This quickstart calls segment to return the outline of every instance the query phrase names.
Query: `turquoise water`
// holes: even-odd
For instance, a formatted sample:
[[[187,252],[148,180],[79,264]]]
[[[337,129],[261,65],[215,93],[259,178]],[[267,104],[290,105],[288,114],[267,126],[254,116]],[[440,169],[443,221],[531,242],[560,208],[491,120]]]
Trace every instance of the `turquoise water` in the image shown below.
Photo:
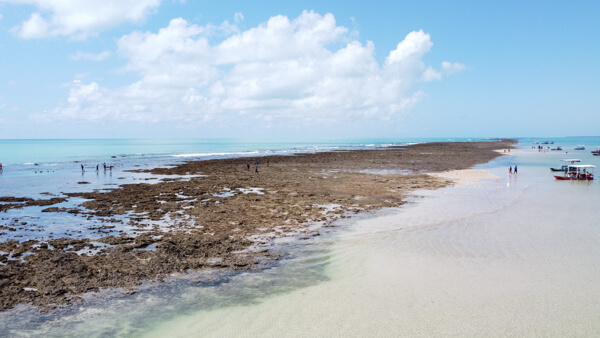
[[[387,145],[441,141],[466,141],[470,139],[441,139],[373,139],[351,140],[261,140],[239,139],[131,139],[73,140],[0,140],[0,162],[3,166],[3,170],[0,174],[0,196],[10,196],[42,198],[41,193],[53,193],[83,191],[88,191],[114,185],[129,183],[142,178],[126,172],[126,170],[152,168],[179,163],[188,160],[201,160],[232,157],[254,157],[268,155],[289,155],[295,153],[324,151],[339,149],[361,149]],[[113,166],[113,170],[104,171],[104,165]],[[78,182],[88,182],[85,186],[77,185]]]
[[[267,271],[232,275],[213,285],[196,284],[193,277],[178,280],[129,296],[104,299],[91,297],[88,302],[57,314],[40,314],[21,308],[0,314],[0,331],[10,335],[54,336],[68,334],[75,336],[121,335],[180,336],[245,336],[352,335],[366,336],[428,335],[490,336],[507,335],[527,336],[570,335],[597,336],[600,332],[600,302],[600,230],[594,213],[600,192],[599,180],[588,182],[555,181],[549,169],[567,157],[581,158],[582,163],[600,165],[600,159],[590,153],[600,142],[600,138],[548,138],[564,150],[541,153],[531,148],[535,140],[541,143],[544,139],[521,139],[520,150],[477,167],[497,176],[473,186],[447,188],[431,192],[417,192],[423,196],[402,207],[340,221],[336,227],[315,238],[286,244],[283,249],[291,255]],[[508,176],[507,168],[518,164],[520,174]],[[574,151],[574,146],[585,144],[586,151]],[[366,146],[373,143],[356,142],[353,146]]]
[[[75,139],[55,140],[0,140],[0,162],[7,167],[23,164],[40,164],[82,161],[90,163],[110,161],[112,156],[141,158],[182,157],[213,157],[252,154],[267,154],[275,152],[308,151],[315,151],[339,148],[347,148],[364,147],[388,144],[402,144],[414,142],[457,141],[464,141],[469,139],[428,138],[424,139],[368,139],[346,140],[273,140],[231,139],[92,139],[79,140]]]

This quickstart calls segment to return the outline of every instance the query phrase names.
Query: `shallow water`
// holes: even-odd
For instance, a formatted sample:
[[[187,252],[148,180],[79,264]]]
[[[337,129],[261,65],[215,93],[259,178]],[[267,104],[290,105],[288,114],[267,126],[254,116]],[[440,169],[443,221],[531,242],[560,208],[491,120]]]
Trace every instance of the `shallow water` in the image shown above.
[[[418,191],[410,203],[399,208],[339,221],[337,228],[318,237],[288,244],[283,249],[291,253],[291,257],[262,272],[231,275],[222,282],[206,285],[194,283],[195,277],[154,287],[130,296],[105,299],[92,297],[87,303],[57,314],[41,315],[21,308],[0,314],[0,329],[11,335],[42,335],[195,336],[380,336],[417,335],[438,336],[457,335],[598,336],[600,329],[600,231],[595,215],[600,189],[599,181],[587,182],[554,181],[548,168],[572,154],[534,152],[525,143],[522,151],[478,167],[494,173],[499,178],[484,180],[473,186],[456,186],[433,191]],[[519,175],[508,176],[508,165],[519,165]],[[596,158],[586,155],[581,162],[595,164]]]
[[[485,166],[501,178],[483,181],[477,186],[452,187],[432,192],[421,192],[424,198],[415,198],[418,202],[373,218],[358,220],[331,245],[329,257],[323,271],[326,280],[282,294],[275,293],[260,297],[254,305],[243,304],[185,314],[153,327],[148,336],[291,336],[332,335],[336,336],[451,335],[547,335],[556,336],[573,335],[596,336],[600,333],[600,230],[594,212],[600,191],[598,182],[559,182],[554,180],[545,165],[562,156],[525,151]],[[519,175],[507,177],[507,165],[519,164]]]

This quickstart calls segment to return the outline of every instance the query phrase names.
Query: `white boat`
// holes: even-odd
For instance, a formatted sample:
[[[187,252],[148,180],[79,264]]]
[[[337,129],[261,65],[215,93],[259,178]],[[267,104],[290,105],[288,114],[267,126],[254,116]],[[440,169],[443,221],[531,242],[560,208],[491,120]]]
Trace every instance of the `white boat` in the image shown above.
[[[593,180],[594,178],[593,172],[592,172],[596,165],[569,165],[563,176],[553,175],[558,180]]]
[[[579,145],[575,147],[575,150],[585,150],[585,149],[584,145]]]
[[[581,161],[578,159],[564,159],[560,161],[566,163],[559,168],[550,168],[551,171],[564,171],[566,172],[570,164],[571,165],[575,165],[573,164],[578,163]]]

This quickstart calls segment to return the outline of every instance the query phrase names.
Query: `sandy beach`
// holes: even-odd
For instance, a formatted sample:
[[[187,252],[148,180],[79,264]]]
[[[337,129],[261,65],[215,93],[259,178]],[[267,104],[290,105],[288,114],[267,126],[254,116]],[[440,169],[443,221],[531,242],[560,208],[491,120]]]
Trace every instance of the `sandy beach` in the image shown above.
[[[47,206],[43,212],[79,214],[82,218],[100,218],[104,224],[98,231],[107,235],[97,240],[66,238],[22,241],[9,240],[0,243],[1,311],[22,303],[30,303],[44,310],[81,301],[81,295],[102,289],[121,288],[124,294],[136,293],[142,281],[160,281],[175,273],[206,270],[260,270],[286,255],[273,247],[273,239],[285,237],[300,239],[318,236],[320,227],[328,227],[336,219],[371,210],[398,206],[406,203],[406,193],[419,189],[437,189],[462,180],[475,180],[488,177],[484,171],[453,172],[493,160],[514,143],[510,139],[497,142],[449,143],[429,143],[375,150],[343,151],[256,158],[242,158],[187,162],[173,167],[151,169],[152,174],[173,176],[156,182],[123,185],[113,189],[84,193],[67,193],[68,198],[84,198],[85,202],[76,208],[64,209],[52,205],[64,201],[59,198],[34,200],[13,196],[1,198],[4,209],[33,205]],[[5,232],[27,226],[27,222],[15,222],[0,231]],[[119,229],[124,227],[134,228],[136,236]],[[206,282],[205,277],[198,277],[197,283]]]

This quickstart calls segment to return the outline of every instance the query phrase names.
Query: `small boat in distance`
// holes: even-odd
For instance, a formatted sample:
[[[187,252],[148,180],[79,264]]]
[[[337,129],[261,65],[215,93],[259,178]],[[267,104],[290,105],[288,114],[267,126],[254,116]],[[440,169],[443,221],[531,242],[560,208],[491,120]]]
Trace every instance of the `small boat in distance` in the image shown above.
[[[596,156],[600,155],[600,148],[597,149],[590,152],[595,156]]]
[[[551,148],[550,150],[557,151],[559,151],[563,149],[559,146],[555,148]]]
[[[576,163],[578,163],[581,161],[578,159],[564,159],[560,161],[566,163],[559,168],[550,168],[550,170],[556,172],[561,171],[566,172],[570,164],[572,165]]]
[[[579,145],[575,147],[574,150],[585,150],[585,149],[584,145]]]
[[[595,166],[593,165],[569,165],[563,176],[553,175],[558,180],[593,180],[594,178],[592,171]]]

